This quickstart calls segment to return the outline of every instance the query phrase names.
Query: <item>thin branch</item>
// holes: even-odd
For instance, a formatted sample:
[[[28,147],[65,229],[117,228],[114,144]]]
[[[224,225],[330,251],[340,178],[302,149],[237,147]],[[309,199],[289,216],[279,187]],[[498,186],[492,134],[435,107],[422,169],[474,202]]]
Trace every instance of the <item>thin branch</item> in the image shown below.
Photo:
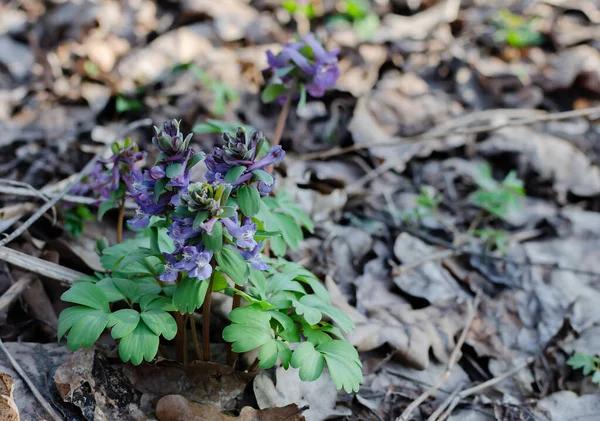
[[[396,276],[400,274],[408,272],[426,263],[441,260],[461,254],[460,252],[452,249],[448,249],[433,254],[418,260],[401,265],[396,267],[392,270],[392,275]]]
[[[442,403],[427,419],[427,421],[435,421],[441,415],[445,408],[449,406],[454,400],[458,395],[460,393],[464,383],[460,383],[454,390]]]
[[[476,311],[480,301],[480,296],[478,293],[470,306],[469,311],[465,325],[450,357],[445,371],[437,383],[425,391],[407,407],[396,421],[408,421],[411,414],[424,402],[440,388],[450,377],[453,368],[460,358],[461,356],[461,350],[476,314]]]
[[[463,399],[490,387],[494,386],[502,381],[515,375],[531,364],[535,359],[534,357],[530,357],[524,362],[505,373],[480,384],[464,390],[462,391],[449,402],[445,401],[442,405],[446,405],[448,407],[439,418],[433,418],[427,421],[443,421],[449,417],[454,409],[460,402]],[[440,408],[435,412],[439,412]]]
[[[52,407],[45,399],[26,374],[18,363],[12,356],[8,350],[5,346],[0,338],[0,348],[4,353],[14,369],[19,375],[27,385],[35,397],[53,421],[61,421],[62,418]]]
[[[544,122],[557,121],[590,116],[597,119],[596,114],[600,113],[600,106],[564,112],[546,114],[532,117],[509,119],[505,121],[467,128],[461,127],[445,130],[438,130],[438,127],[420,135],[402,138],[399,137],[389,141],[377,142],[366,144],[357,144],[342,148],[338,148],[326,151],[322,151],[306,154],[298,158],[302,160],[324,159],[360,150],[381,147],[395,147],[425,141],[432,141],[452,135],[463,135],[483,133],[496,130],[507,127],[524,126]]]
[[[10,195],[28,197],[40,197],[40,195],[28,189],[21,187],[6,186],[1,184],[5,180],[0,178],[0,193]],[[93,205],[97,204],[99,200],[91,197],[69,195],[67,194],[62,197],[62,201],[72,203],[88,205]],[[53,193],[47,193],[42,191],[38,191],[48,198],[51,199],[60,195]],[[133,203],[127,202],[125,207],[128,209],[135,209],[137,206]]]
[[[29,273],[24,275],[20,278],[7,290],[0,297],[0,315],[4,314],[8,308],[35,279],[35,275]]]
[[[117,227],[117,244],[120,244],[122,242],[123,234],[124,217],[125,203],[125,199],[124,197],[120,199],[120,200],[118,212]]]
[[[63,191],[48,201],[36,212],[19,227],[4,239],[0,241],[0,247],[3,247],[26,231],[29,227],[50,209],[70,191],[77,184],[92,171],[95,164],[110,147],[112,143],[136,128],[149,125],[153,122],[149,119],[142,119],[131,123],[124,127],[114,139],[109,142],[96,154],[67,186]]]
[[[44,276],[53,279],[70,284],[85,277],[85,274],[63,266],[14,250],[7,247],[0,247],[0,260],[3,260],[10,264]]]

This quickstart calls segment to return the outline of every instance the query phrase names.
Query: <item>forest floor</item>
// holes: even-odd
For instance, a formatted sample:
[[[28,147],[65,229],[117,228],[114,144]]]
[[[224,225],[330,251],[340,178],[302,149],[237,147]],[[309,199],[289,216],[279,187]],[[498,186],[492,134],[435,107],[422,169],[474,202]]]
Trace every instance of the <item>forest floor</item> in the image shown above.
[[[109,212],[102,222],[53,201],[105,145],[127,132],[143,149],[151,145],[152,127],[169,118],[181,119],[184,134],[196,128],[192,143],[197,151],[207,151],[220,142],[219,134],[202,132],[208,119],[241,123],[261,130],[272,139],[281,106],[261,103],[267,49],[276,51],[299,32],[312,31],[330,49],[339,48],[341,76],[335,88],[290,113],[281,141],[288,158],[278,170],[278,181],[312,218],[316,228],[289,257],[314,272],[326,285],[333,303],[351,317],[357,328],[348,338],[359,351],[365,376],[358,394],[338,394],[327,376],[314,383],[302,383],[294,372],[274,369],[261,373],[248,387],[244,379],[199,372],[194,384],[181,386],[187,399],[202,401],[208,383],[236,405],[227,409],[284,407],[292,403],[305,410],[288,415],[246,409],[240,416],[216,412],[199,419],[230,420],[274,420],[600,421],[600,386],[566,363],[573,354],[600,354],[600,2],[596,0],[495,1],[471,0],[377,0],[360,13],[343,13],[348,1],[313,0],[313,17],[287,11],[280,0],[80,1],[27,0],[0,4],[0,234],[0,344],[0,421],[11,420],[13,396],[23,420],[50,419],[41,401],[66,420],[112,420],[111,406],[151,407],[151,399],[181,380],[179,370],[166,363],[161,375],[124,365],[116,358],[114,341],[108,336],[94,350],[72,354],[63,340],[57,343],[57,316],[65,305],[59,298],[74,273],[101,270],[93,245],[100,235],[114,243],[116,212]],[[42,396],[36,398],[8,356],[12,355]],[[69,404],[60,398],[69,389]],[[15,379],[14,393],[6,375]]]

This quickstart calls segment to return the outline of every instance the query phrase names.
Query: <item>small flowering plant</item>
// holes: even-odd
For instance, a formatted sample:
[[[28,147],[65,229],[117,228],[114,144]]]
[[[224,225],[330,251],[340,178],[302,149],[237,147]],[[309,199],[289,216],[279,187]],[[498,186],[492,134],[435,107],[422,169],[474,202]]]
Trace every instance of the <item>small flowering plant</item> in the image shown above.
[[[300,107],[305,102],[307,93],[313,97],[322,97],[326,90],[333,87],[340,75],[340,71],[337,65],[339,50],[327,52],[314,35],[309,33],[300,37],[299,41],[285,44],[280,53],[276,55],[272,51],[267,51],[268,67],[266,71],[272,74],[272,80],[263,91],[262,96],[263,102],[271,102],[277,99],[282,105],[288,97],[292,98],[297,94],[300,98]]]
[[[137,204],[136,214],[128,223],[139,232],[137,238],[101,250],[101,263],[107,271],[74,283],[61,299],[75,305],[64,310],[59,317],[59,338],[68,333],[67,345],[72,350],[91,346],[107,328],[118,343],[120,359],[137,365],[156,358],[160,343],[175,339],[178,358],[187,363],[188,345],[185,341],[188,321],[192,332],[192,340],[197,341],[193,313],[202,308],[202,352],[195,342],[198,358],[210,361],[210,309],[212,292],[218,292],[233,296],[233,307],[229,317],[231,324],[223,329],[222,338],[231,345],[226,362],[235,366],[237,354],[259,349],[258,360],[248,369],[273,367],[279,360],[284,368],[298,368],[301,380],[311,381],[318,378],[326,365],[337,388],[349,392],[358,390],[362,375],[357,350],[344,339],[343,333],[354,329],[351,320],[341,311],[332,306],[326,290],[316,276],[299,265],[283,259],[287,246],[295,247],[302,237],[301,224],[312,230],[310,219],[285,195],[270,196],[276,180],[268,168],[284,160],[285,154],[280,146],[270,146],[260,131],[249,132],[241,128],[234,134],[223,134],[224,144],[205,156],[190,149],[190,136],[184,137],[176,120],[170,120],[157,129],[152,143],[162,151],[151,168],[141,171],[131,166],[119,166],[117,178],[122,177],[129,197]],[[203,160],[206,167],[203,181],[191,181],[191,169]],[[277,259],[261,254],[267,240]]]

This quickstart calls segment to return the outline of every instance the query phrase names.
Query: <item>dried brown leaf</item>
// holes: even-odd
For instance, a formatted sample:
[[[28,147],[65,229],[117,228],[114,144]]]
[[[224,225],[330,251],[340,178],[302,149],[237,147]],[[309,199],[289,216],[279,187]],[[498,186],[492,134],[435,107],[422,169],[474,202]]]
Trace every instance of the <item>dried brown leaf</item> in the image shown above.
[[[0,421],[20,421],[20,415],[19,410],[15,402],[13,394],[14,390],[14,379],[6,373],[0,372]]]
[[[236,417],[224,414],[217,408],[211,405],[197,403],[187,400],[185,397],[177,395],[169,395],[160,399],[157,404],[156,415],[159,421],[283,421],[301,421],[305,420],[301,410],[294,404],[281,408],[275,408],[259,410],[249,407],[242,408],[240,415]]]

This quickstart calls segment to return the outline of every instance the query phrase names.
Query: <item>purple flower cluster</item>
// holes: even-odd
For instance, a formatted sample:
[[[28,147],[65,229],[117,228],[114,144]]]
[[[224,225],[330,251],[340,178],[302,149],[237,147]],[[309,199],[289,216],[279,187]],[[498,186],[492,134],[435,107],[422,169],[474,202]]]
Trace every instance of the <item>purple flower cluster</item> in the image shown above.
[[[227,133],[222,136],[226,144],[222,147],[216,147],[213,154],[207,154],[205,162],[207,169],[205,176],[207,182],[212,184],[225,182],[226,177],[234,189],[244,184],[256,183],[258,191],[263,195],[268,195],[273,187],[275,179],[269,172],[265,171],[265,167],[279,163],[284,160],[285,154],[281,146],[273,146],[262,158],[257,159],[266,140],[261,131],[255,131],[249,134],[243,129],[239,127],[234,138]],[[234,179],[228,178],[228,173],[238,176]],[[239,172],[232,172],[239,169]]]
[[[327,89],[334,87],[336,82],[340,75],[340,71],[337,65],[339,50],[327,52],[317,40],[313,34],[307,34],[302,36],[300,41],[285,44],[282,51],[276,55],[267,50],[267,58],[269,66],[266,70],[271,71],[278,76],[287,88],[295,90],[296,86],[291,86],[294,81],[305,85],[307,92],[314,97],[322,97]]]
[[[109,199],[111,192],[117,191],[120,186],[124,185],[128,187],[132,182],[132,178],[135,171],[135,163],[143,159],[147,153],[139,151],[138,146],[130,141],[130,139],[126,139],[123,145],[115,142],[111,147],[113,154],[110,158],[97,162],[94,166],[92,171],[83,182],[78,184],[71,190],[71,194],[78,195],[85,195],[91,192],[95,198],[103,200]]]
[[[188,135],[185,139],[179,129],[179,123],[175,120],[170,120],[163,123],[162,129],[155,127],[156,134],[151,141],[162,151],[156,163],[152,168],[143,172],[136,170],[131,174],[131,181],[127,185],[130,195],[135,201],[139,208],[134,219],[128,221],[133,228],[145,228],[149,224],[151,215],[163,217],[178,204],[180,196],[186,192],[190,177],[190,170],[193,165],[192,157],[195,155],[189,145],[192,135]]]
[[[249,136],[241,128],[234,137],[224,135],[226,145],[206,157],[206,183],[190,183],[190,170],[199,160],[200,155],[194,154],[189,145],[192,136],[184,138],[179,129],[179,123],[174,120],[164,122],[152,141],[161,151],[155,166],[143,172],[134,170],[127,185],[131,196],[139,207],[134,218],[128,221],[133,228],[144,228],[149,225],[153,216],[165,218],[167,222],[167,232],[175,246],[174,252],[164,254],[165,260],[164,272],[158,277],[164,282],[170,283],[182,278],[185,271],[190,278],[205,279],[211,276],[213,253],[206,246],[207,236],[220,235],[225,229],[228,234],[223,237],[224,247],[234,247],[257,271],[269,268],[262,260],[260,252],[262,244],[255,240],[257,225],[251,218],[244,217],[240,220],[237,207],[228,199],[235,196],[240,186],[256,183],[257,188],[266,195],[271,189],[275,180],[263,167],[282,161],[284,154],[280,147],[271,148],[265,156],[259,159],[260,150],[265,140],[260,132],[254,132]],[[237,178],[230,181],[227,175],[231,169],[241,167],[234,171]],[[217,225],[224,229],[214,230]]]

